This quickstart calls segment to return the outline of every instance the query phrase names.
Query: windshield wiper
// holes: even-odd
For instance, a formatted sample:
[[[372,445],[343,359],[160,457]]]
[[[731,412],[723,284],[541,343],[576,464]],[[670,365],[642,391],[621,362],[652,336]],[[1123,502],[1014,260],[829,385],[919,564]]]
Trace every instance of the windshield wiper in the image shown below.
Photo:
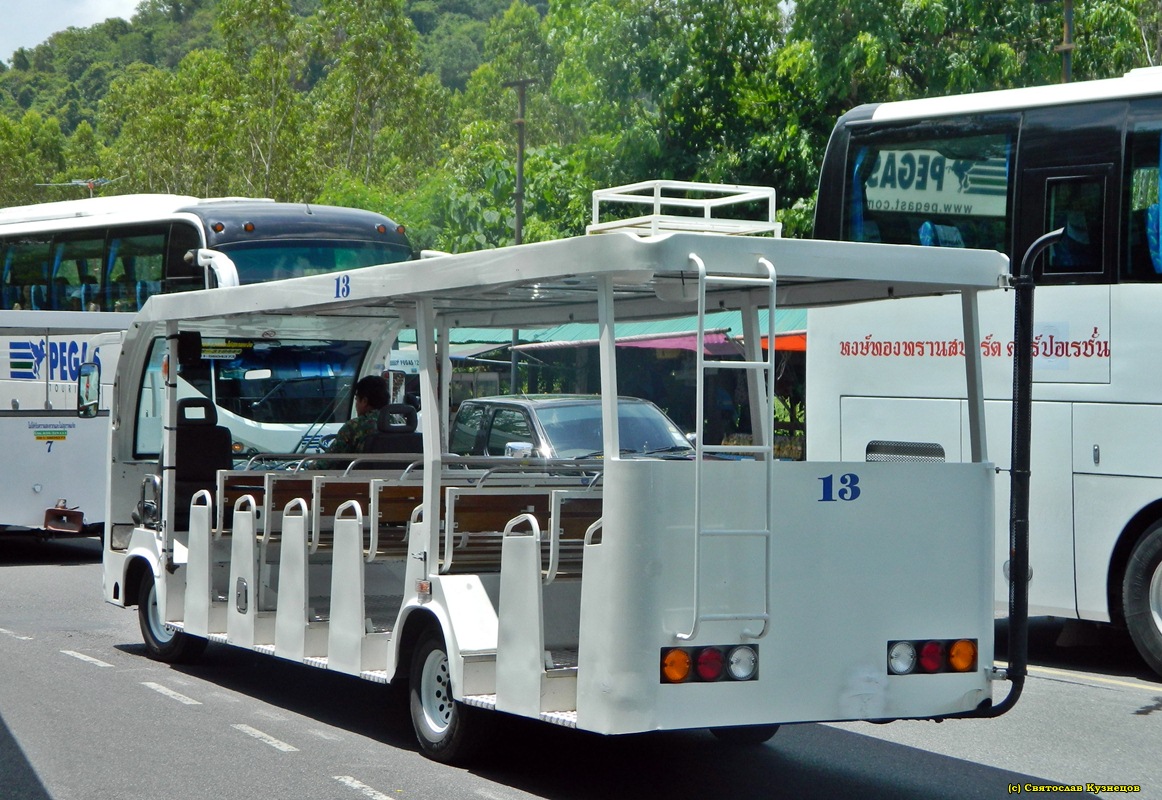
[[[641,455],[651,455],[665,453],[683,452],[684,453],[693,452],[694,448],[684,445],[672,445],[666,447],[654,448],[642,451]]]
[[[592,458],[599,458],[603,457],[604,453],[603,449],[599,449],[588,453],[572,457],[576,460],[580,460]],[[640,452],[631,448],[621,448],[619,452],[622,455],[637,454]]]

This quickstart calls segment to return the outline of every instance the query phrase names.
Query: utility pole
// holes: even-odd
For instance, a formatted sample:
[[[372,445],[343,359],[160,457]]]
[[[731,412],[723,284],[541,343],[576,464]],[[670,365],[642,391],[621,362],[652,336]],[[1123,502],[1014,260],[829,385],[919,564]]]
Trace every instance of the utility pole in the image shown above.
[[[1073,0],[1063,0],[1064,10],[1063,42],[1055,50],[1061,53],[1063,65],[1062,82],[1069,83],[1072,79],[1072,53],[1075,47],[1073,40]]]
[[[518,115],[515,121],[518,136],[515,186],[514,199],[515,203],[514,244],[519,245],[523,242],[524,170],[526,95],[526,88],[533,83],[533,79],[524,78],[503,83],[504,88],[516,88],[518,100]],[[512,329],[512,346],[510,350],[510,393],[516,393],[518,366],[518,355],[515,348],[519,343],[519,330]]]
[[[1073,0],[1063,0],[1063,11],[1064,19],[1062,43],[1053,49],[1062,54],[1062,83],[1069,83],[1072,79],[1072,53],[1075,48],[1073,37]],[[1047,4],[1056,0],[1034,0],[1038,4]]]

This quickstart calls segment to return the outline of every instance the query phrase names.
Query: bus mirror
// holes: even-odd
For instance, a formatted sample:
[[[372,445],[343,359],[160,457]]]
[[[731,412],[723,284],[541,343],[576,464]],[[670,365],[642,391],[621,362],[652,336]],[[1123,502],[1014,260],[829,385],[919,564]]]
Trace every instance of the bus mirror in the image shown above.
[[[77,392],[77,416],[83,418],[91,418],[96,417],[99,409],[100,393],[100,366],[94,362],[85,362],[79,368]]]
[[[406,394],[405,384],[406,380],[406,373],[398,370],[389,370],[384,377],[386,378],[389,388],[389,403],[394,404],[404,403]]]
[[[240,282],[236,265],[228,256],[221,252],[215,250],[202,248],[196,251],[197,264],[205,270],[206,287],[226,288],[239,286]]]
[[[181,367],[193,367],[198,365],[202,358],[202,343],[200,331],[179,331],[178,336],[178,362]]]

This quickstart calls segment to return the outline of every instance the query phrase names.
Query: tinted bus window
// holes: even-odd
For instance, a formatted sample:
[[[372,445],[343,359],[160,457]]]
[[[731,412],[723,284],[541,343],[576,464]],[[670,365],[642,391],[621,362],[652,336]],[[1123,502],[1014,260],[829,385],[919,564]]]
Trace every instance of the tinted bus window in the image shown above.
[[[103,273],[102,268],[105,240],[103,233],[99,232],[69,237],[58,237],[54,247],[54,264],[52,288],[52,308],[63,310],[94,311],[102,310],[102,297]]]
[[[3,280],[3,290],[4,308],[14,310],[45,309],[50,308],[49,278],[50,242],[48,238],[30,237],[11,238],[7,243]]]
[[[854,134],[848,155],[843,226],[844,240],[994,249],[1007,252],[1010,233],[1008,219],[1012,149],[1012,137],[1009,133],[977,134],[974,126],[963,126],[970,132],[918,139],[904,131],[882,133],[862,139]]]
[[[160,292],[164,270],[166,230],[169,226],[165,226],[160,230],[113,231],[110,235],[106,271],[107,307],[113,311],[135,311],[141,308],[149,296]]]
[[[1103,269],[1105,182],[1103,175],[1048,179],[1046,183],[1046,211],[1045,230],[1064,229],[1064,237],[1049,248],[1043,272],[1049,274],[1101,273]]]
[[[203,246],[198,229],[189,223],[176,222],[171,225],[166,260],[164,285],[163,292],[180,292],[207,288],[204,269],[198,266],[192,255],[187,261],[186,254]]]
[[[1162,148],[1162,120],[1134,125],[1127,138],[1127,158],[1128,172],[1124,205],[1127,211],[1124,218],[1126,249],[1123,257],[1122,274],[1128,279],[1140,281],[1162,280],[1162,246],[1159,241],[1162,230],[1162,215],[1159,211],[1159,190],[1162,177],[1159,170],[1160,152]]]

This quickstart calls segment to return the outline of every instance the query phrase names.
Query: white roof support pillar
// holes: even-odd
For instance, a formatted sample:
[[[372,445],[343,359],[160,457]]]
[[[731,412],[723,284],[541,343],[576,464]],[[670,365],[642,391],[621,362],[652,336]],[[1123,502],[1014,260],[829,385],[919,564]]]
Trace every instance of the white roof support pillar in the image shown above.
[[[598,312],[600,379],[600,389],[602,400],[603,432],[603,448],[606,459],[616,459],[620,451],[617,408],[618,386],[617,382],[613,284],[613,278],[609,275],[601,275],[598,279]]]
[[[987,461],[986,431],[985,426],[982,363],[982,357],[980,345],[980,332],[979,310],[976,290],[964,289],[961,293],[962,316],[964,336],[967,399],[971,460],[975,463]]]

